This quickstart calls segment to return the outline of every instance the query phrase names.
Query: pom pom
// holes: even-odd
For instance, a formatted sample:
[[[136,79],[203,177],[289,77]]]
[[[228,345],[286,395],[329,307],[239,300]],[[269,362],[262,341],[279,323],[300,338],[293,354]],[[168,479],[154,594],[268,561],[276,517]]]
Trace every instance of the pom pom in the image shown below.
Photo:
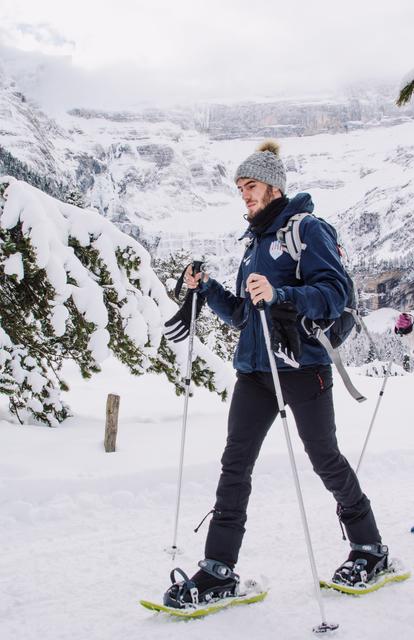
[[[280,146],[278,142],[277,141],[272,139],[268,139],[263,142],[256,150],[260,152],[269,151],[273,153],[277,156],[279,155]]]

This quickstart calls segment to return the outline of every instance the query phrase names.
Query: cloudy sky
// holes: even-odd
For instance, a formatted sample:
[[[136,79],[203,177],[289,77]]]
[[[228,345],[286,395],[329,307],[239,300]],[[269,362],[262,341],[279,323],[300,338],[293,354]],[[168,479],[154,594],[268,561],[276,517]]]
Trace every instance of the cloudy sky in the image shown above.
[[[177,102],[185,100],[250,99],[259,97],[302,96],[336,93],[344,87],[369,80],[399,84],[401,79],[414,65],[413,29],[414,25],[414,0],[283,0],[112,0],[2,0],[0,8],[0,57],[4,67],[20,76],[23,89],[30,92],[39,100],[67,106],[81,104],[106,107],[124,107],[143,102]]]

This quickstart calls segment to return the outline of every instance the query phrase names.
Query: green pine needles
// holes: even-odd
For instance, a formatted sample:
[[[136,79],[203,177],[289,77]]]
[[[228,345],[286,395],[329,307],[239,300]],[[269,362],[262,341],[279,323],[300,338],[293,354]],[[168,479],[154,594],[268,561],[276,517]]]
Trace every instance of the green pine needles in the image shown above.
[[[396,104],[400,107],[408,103],[411,99],[413,95],[414,89],[414,79],[411,80],[411,81],[404,85],[400,91]]]

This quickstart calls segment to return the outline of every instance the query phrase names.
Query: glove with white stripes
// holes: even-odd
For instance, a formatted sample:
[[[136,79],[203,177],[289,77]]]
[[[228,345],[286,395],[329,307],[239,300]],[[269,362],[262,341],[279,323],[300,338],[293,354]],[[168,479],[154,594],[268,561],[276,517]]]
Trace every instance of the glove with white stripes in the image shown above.
[[[299,331],[297,325],[297,311],[293,303],[287,301],[285,302],[277,303],[270,305],[269,311],[271,316],[272,324],[270,335],[271,345],[272,349],[277,357],[281,358],[293,366],[298,368],[299,364],[298,361],[301,354],[301,343]]]

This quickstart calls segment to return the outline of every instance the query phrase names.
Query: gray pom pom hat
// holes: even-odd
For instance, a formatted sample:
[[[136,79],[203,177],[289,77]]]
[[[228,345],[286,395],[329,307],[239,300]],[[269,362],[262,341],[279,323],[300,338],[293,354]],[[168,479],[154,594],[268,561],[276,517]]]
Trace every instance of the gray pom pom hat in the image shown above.
[[[279,154],[279,144],[272,139],[261,144],[256,152],[252,154],[240,164],[236,171],[234,178],[235,183],[240,178],[250,178],[267,184],[279,189],[284,194],[286,190],[286,174],[284,166]]]

